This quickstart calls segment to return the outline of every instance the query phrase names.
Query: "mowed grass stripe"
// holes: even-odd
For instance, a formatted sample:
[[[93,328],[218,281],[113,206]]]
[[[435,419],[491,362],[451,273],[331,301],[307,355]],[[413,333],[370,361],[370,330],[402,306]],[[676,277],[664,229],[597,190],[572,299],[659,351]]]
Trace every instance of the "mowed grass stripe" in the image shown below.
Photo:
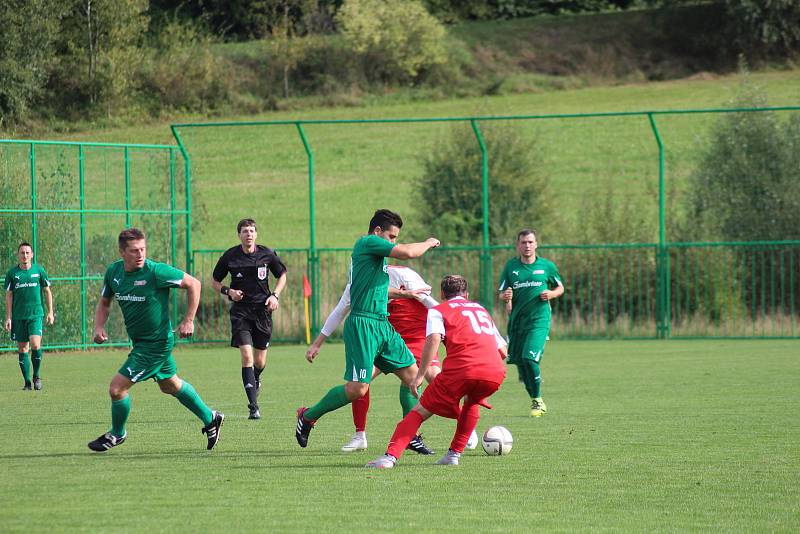
[[[363,464],[382,452],[400,415],[395,377],[382,377],[374,383],[368,429],[369,451],[350,455],[338,452],[353,432],[349,408],[327,415],[312,432],[308,449],[299,449],[293,437],[295,407],[316,401],[329,387],[342,381],[343,346],[330,344],[312,366],[306,363],[302,346],[271,347],[262,400],[262,421],[248,421],[236,351],[225,347],[181,347],[175,352],[180,372],[211,405],[227,412],[219,448],[208,453],[198,421],[174,400],[160,393],[153,382],[135,386],[128,442],[104,455],[91,454],[85,444],[108,428],[110,414],[106,385],[126,355],[123,351],[45,355],[43,392],[22,392],[14,355],[0,355],[0,403],[4,430],[0,435],[0,495],[4,503],[0,515],[4,531],[23,531],[36,524],[53,530],[194,531],[205,528],[338,531],[358,525],[376,531],[447,531],[467,525],[473,531],[680,530],[794,531],[800,525],[797,442],[800,437],[796,414],[798,341],[564,342],[550,342],[543,364],[544,394],[550,412],[540,420],[528,418],[528,400],[513,368],[501,390],[492,398],[493,410],[484,410],[478,430],[502,423],[514,434],[514,449],[508,457],[487,457],[479,450],[466,452],[458,469],[432,465],[449,443],[455,422],[434,417],[423,426],[426,441],[438,452],[433,458],[406,454],[392,472],[364,470]]]

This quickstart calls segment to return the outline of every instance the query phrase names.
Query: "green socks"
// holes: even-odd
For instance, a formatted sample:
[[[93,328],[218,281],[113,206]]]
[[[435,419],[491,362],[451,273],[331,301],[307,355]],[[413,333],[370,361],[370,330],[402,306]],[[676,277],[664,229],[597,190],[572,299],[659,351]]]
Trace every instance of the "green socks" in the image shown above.
[[[29,353],[18,353],[19,363],[20,368],[26,385],[29,385],[31,381],[30,368],[30,362]]]
[[[125,425],[130,412],[131,406],[130,396],[126,395],[125,397],[119,400],[112,400],[111,413],[112,411],[112,423],[111,434],[117,437],[121,437],[125,435]]]
[[[204,426],[210,424],[213,419],[213,413],[202,400],[192,385],[184,380],[181,389],[174,395],[177,400],[186,407],[202,421]]]
[[[524,360],[519,364],[519,368],[525,388],[531,399],[537,398],[541,398],[541,374],[539,365],[536,363],[528,360]]]
[[[335,410],[350,403],[350,400],[347,398],[344,385],[339,385],[330,389],[323,398],[305,412],[304,417],[306,420],[315,421],[327,413]]]
[[[399,391],[399,398],[402,410],[403,416],[404,418],[417,403],[418,399],[412,395],[410,389],[401,383]]]
[[[36,349],[32,351],[33,375],[34,379],[40,377],[39,372],[42,360],[42,349]]]

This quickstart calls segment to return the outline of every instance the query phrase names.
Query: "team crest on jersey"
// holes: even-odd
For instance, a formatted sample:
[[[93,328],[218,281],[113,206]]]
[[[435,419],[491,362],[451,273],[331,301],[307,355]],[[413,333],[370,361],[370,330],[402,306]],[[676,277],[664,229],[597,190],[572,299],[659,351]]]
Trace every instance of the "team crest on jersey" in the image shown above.
[[[138,281],[134,281],[133,284],[135,286],[143,286],[147,284],[147,281],[145,280],[136,280]]]
[[[263,266],[259,266],[257,272],[257,276],[259,280],[265,280],[267,277],[267,266],[265,265]]]
[[[538,270],[534,270],[533,273],[534,275],[539,274],[545,274],[544,270],[540,269]]]

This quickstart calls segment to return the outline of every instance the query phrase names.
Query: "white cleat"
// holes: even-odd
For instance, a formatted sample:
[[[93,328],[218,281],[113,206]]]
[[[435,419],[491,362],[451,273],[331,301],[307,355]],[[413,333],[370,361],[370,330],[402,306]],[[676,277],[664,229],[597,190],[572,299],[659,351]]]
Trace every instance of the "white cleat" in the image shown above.
[[[375,468],[382,469],[393,468],[395,464],[396,460],[393,456],[385,454],[367,463],[364,467],[371,468]]]
[[[477,434],[475,430],[473,430],[467,443],[466,446],[467,449],[474,450],[477,446],[479,442],[479,439]]]
[[[442,465],[449,465],[458,466],[459,464],[460,453],[455,452],[449,449],[446,454],[440,459],[435,464]]]
[[[348,443],[341,447],[341,452],[355,452],[367,449],[367,445],[368,446],[365,432],[356,432],[352,438]]]

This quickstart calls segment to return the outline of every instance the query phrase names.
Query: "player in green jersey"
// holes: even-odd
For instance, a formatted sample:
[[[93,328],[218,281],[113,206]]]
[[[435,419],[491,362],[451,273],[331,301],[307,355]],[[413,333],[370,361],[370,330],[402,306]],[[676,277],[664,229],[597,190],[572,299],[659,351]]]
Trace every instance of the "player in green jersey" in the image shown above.
[[[54,321],[53,298],[49,279],[44,268],[33,262],[33,250],[29,243],[23,242],[18,247],[19,264],[7,272],[5,280],[6,294],[6,310],[5,329],[11,333],[12,340],[17,342],[18,350],[19,364],[24,380],[23,390],[42,390],[40,373],[43,354],[41,347],[43,331],[43,320],[48,325],[52,325]],[[29,357],[29,348],[33,359],[33,379],[31,382],[31,361]],[[42,293],[45,297],[46,314],[42,304]]]
[[[389,278],[386,258],[407,259],[419,257],[432,248],[439,246],[440,242],[432,237],[423,242],[408,244],[395,244],[403,223],[399,215],[389,210],[382,209],[376,211],[370,222],[369,233],[356,241],[352,253],[350,271],[350,292],[351,310],[344,327],[345,357],[346,361],[344,377],[345,384],[334,387],[318,402],[309,408],[301,407],[297,413],[296,439],[301,447],[306,447],[310,431],[317,420],[324,415],[362,397],[368,392],[374,366],[383,372],[396,374],[406,387],[401,394],[401,403],[404,407],[404,413],[415,405],[417,400],[409,388],[417,373],[416,361],[400,336],[389,323],[387,310]]]
[[[112,298],[116,298],[122,312],[127,333],[134,345],[127,359],[112,380],[109,389],[111,400],[112,425],[110,430],[87,445],[96,452],[103,452],[124,442],[127,436],[125,428],[131,405],[129,390],[138,382],[153,378],[163,393],[172,395],[203,422],[202,432],[207,436],[207,449],[212,449],[218,441],[224,414],[210,410],[191,385],[177,376],[177,370],[172,354],[174,339],[168,308],[170,288],[187,289],[188,300],[185,316],[176,329],[181,338],[191,337],[194,331],[194,319],[199,303],[202,285],[196,278],[167,264],[155,262],[146,258],[146,242],[144,232],[135,228],[128,228],[120,233],[118,240],[121,259],[109,266],[105,274],[102,292],[96,308],[94,323],[94,341],[100,345],[109,338],[104,328],[109,316]]]
[[[535,232],[529,229],[524,229],[518,232],[516,246],[519,256],[508,261],[501,275],[499,286],[500,298],[507,303],[510,313],[507,330],[509,337],[508,362],[518,366],[522,380],[531,399],[531,417],[541,417],[547,410],[541,395],[541,378],[540,365],[551,324],[551,310],[550,301],[564,294],[564,287],[556,266],[552,261],[536,256],[536,250],[538,245]]]

